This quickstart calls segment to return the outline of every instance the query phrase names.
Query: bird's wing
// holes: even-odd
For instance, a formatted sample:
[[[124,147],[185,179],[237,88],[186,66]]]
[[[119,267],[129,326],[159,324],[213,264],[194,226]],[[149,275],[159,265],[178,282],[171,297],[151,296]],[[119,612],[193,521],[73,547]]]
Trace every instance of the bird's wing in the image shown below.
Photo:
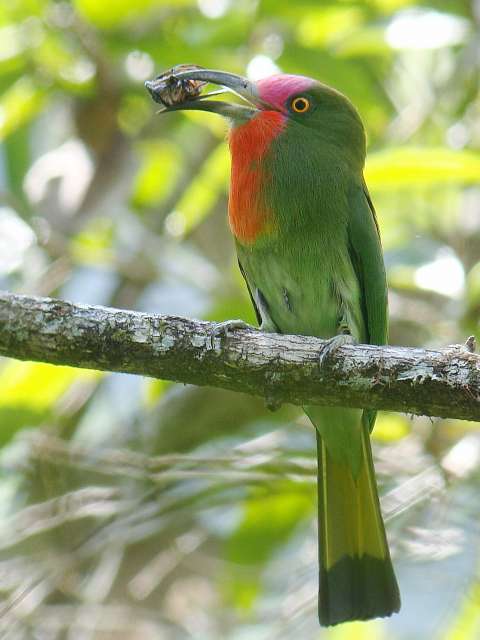
[[[357,186],[350,194],[350,211],[348,233],[350,255],[360,287],[362,299],[362,311],[368,334],[368,342],[374,344],[386,344],[388,337],[387,299],[387,284],[378,225],[374,208],[365,183],[361,186]]]
[[[246,283],[250,298],[254,309],[258,324],[261,325],[262,323],[262,318],[254,297],[251,290],[250,285],[247,278],[246,273],[239,258],[238,263],[240,271]]]

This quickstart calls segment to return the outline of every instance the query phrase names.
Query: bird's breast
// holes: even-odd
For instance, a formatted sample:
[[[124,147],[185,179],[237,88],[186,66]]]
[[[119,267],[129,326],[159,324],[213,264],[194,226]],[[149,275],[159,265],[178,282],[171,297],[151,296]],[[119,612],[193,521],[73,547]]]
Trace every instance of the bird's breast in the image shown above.
[[[229,221],[232,232],[238,241],[242,244],[250,245],[274,226],[274,217],[266,202],[266,195],[271,177],[265,162],[273,140],[284,130],[286,120],[285,116],[278,112],[272,111],[262,111],[250,120],[232,129],[229,138],[232,161],[229,200]]]

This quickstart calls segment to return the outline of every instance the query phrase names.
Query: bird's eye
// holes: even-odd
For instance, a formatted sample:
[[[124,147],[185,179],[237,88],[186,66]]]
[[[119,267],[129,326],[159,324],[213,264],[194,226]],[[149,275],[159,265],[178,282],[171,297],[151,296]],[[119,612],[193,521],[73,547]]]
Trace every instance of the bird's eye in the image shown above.
[[[291,105],[292,110],[297,113],[303,113],[307,112],[310,108],[310,102],[307,98],[303,97],[297,97],[292,100]]]

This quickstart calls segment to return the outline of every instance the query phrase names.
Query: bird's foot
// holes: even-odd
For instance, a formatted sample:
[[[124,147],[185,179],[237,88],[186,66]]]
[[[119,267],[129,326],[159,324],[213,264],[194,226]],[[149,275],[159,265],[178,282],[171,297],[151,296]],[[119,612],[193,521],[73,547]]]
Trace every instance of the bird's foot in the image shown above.
[[[233,319],[226,321],[215,323],[210,333],[212,348],[214,348],[214,342],[216,338],[227,338],[230,331],[237,329],[245,329],[257,331],[257,328],[251,325],[240,319]]]
[[[318,356],[319,362],[320,367],[323,367],[327,359],[340,348],[345,345],[351,345],[358,344],[354,337],[350,334],[345,333],[337,335],[327,340],[323,346]]]

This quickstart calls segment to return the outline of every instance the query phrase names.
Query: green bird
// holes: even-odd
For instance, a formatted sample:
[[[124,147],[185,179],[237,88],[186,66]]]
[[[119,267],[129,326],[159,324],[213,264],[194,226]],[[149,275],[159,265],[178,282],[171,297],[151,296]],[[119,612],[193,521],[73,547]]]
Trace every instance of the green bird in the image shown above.
[[[181,102],[167,104],[165,111],[192,109],[221,114],[230,120],[231,180],[229,200],[229,223],[235,239],[239,265],[246,282],[262,331],[315,336],[330,340],[322,357],[348,340],[381,345],[387,342],[387,287],[378,226],[375,211],[363,177],[366,148],[365,131],[357,110],[345,96],[331,87],[304,76],[279,74],[254,82],[227,72],[188,68],[174,76]],[[400,596],[391,560],[379,503],[370,440],[376,412],[369,410],[305,405],[304,410],[316,429],[318,460],[318,519],[320,576],[319,593],[319,621],[323,625],[388,616],[400,609]],[[238,94],[244,101],[243,105],[209,99],[195,89],[208,81]],[[145,83],[155,100],[163,101],[158,80]]]

